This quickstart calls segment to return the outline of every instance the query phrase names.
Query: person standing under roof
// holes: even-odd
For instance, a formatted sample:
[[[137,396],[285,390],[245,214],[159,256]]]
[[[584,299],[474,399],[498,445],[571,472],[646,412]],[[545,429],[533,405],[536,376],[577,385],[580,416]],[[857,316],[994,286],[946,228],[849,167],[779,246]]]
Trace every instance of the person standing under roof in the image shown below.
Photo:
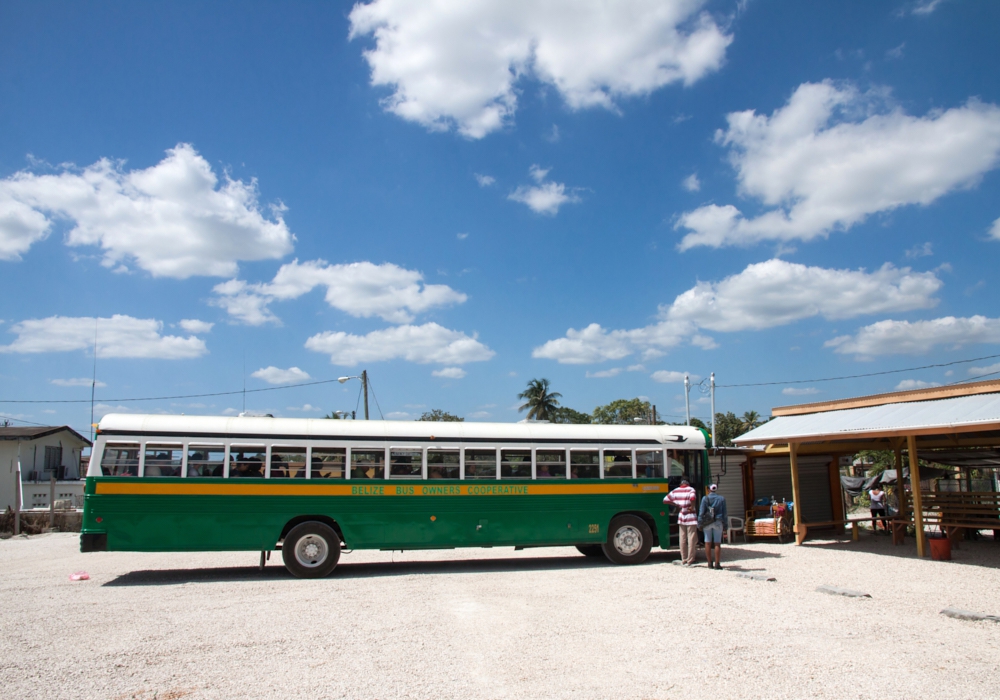
[[[697,493],[690,485],[686,478],[681,480],[679,487],[669,492],[663,500],[664,504],[672,505],[681,509],[678,516],[679,534],[679,540],[682,564],[686,566],[694,565],[696,557],[698,516],[695,507],[697,500]]]

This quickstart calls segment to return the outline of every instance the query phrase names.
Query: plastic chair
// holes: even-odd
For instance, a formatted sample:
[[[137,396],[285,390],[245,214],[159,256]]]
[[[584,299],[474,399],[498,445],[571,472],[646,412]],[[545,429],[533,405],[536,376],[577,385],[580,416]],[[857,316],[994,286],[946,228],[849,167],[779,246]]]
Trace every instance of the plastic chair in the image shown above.
[[[733,536],[734,531],[743,533],[744,543],[746,543],[746,536],[745,523],[744,519],[734,516],[728,516],[727,541],[728,544],[732,544]]]

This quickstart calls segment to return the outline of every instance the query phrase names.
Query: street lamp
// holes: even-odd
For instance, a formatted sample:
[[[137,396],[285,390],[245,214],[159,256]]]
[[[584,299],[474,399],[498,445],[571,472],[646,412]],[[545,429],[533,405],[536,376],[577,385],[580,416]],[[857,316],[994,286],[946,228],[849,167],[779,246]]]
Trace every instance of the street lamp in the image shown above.
[[[364,395],[364,416],[367,421],[369,418],[368,387],[367,371],[363,370],[360,376],[344,376],[338,378],[338,382],[342,384],[351,379],[360,379],[362,383]]]

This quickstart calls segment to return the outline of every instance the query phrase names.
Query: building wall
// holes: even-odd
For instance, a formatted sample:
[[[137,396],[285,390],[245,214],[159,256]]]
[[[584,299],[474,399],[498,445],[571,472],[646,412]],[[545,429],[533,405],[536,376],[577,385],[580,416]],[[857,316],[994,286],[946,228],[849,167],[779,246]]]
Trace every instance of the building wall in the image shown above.
[[[827,522],[833,519],[834,510],[830,485],[830,465],[833,459],[831,456],[819,456],[808,455],[798,457],[801,504],[796,504],[805,522]],[[753,468],[754,499],[773,497],[777,502],[793,500],[792,489],[790,460],[788,456],[755,457]]]
[[[82,498],[84,486],[80,472],[80,455],[87,444],[66,430],[31,440],[0,440],[0,511],[15,505],[16,482],[19,448],[22,477],[23,508],[49,507],[50,472],[45,471],[45,446],[62,447],[61,465],[65,479],[57,481],[56,497],[74,498],[75,507],[82,507]]]

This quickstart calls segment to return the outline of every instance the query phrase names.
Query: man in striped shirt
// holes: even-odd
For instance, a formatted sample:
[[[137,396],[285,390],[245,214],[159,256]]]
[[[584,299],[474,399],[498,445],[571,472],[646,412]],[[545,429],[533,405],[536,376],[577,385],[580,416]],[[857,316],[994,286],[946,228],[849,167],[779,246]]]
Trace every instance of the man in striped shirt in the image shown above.
[[[662,502],[678,507],[680,511],[678,517],[680,550],[682,564],[686,566],[693,565],[695,561],[698,536],[698,530],[697,526],[698,518],[696,510],[697,493],[689,484],[688,479],[682,479],[679,487],[669,492]]]

